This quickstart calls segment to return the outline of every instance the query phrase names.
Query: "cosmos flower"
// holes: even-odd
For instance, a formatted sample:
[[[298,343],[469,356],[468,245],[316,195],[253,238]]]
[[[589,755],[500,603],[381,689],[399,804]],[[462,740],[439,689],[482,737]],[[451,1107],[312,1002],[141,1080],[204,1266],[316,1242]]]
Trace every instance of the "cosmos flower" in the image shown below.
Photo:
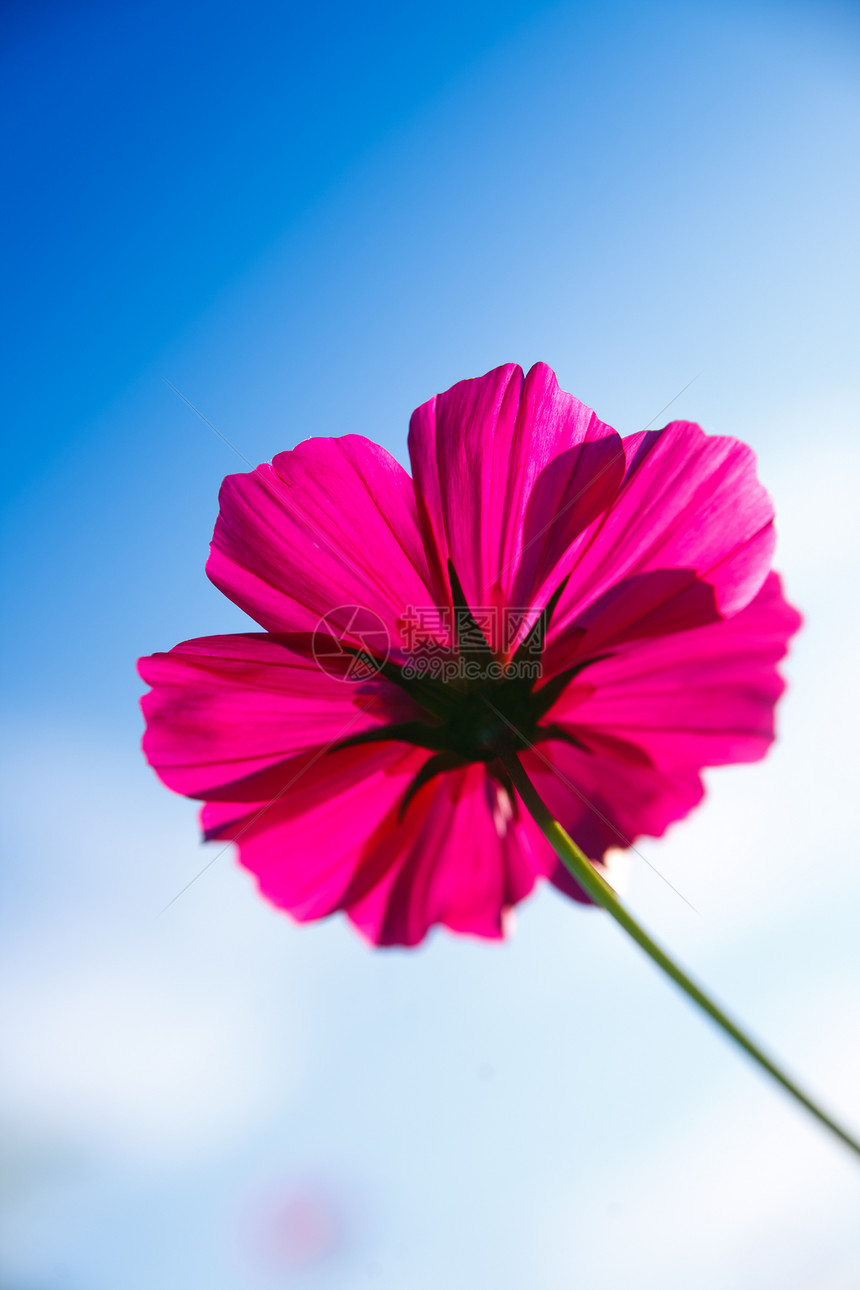
[[[588,900],[521,802],[499,754],[511,749],[556,819],[593,862],[684,817],[703,796],[702,767],[761,759],[774,737],[773,708],[784,686],[775,668],[800,621],[771,570],[774,513],[747,446],[684,421],[622,438],[558,385],[550,368],[538,363],[526,376],[513,364],[460,383],[414,412],[409,437],[412,478],[384,449],[358,435],[308,440],[257,469],[225,479],[207,569],[210,579],[264,630],[195,639],[142,660],[145,756],[169,789],[201,800],[204,838],[233,840],[265,897],[303,922],[342,910],[375,945],[416,945],[434,924],[485,937],[502,936],[508,912],[543,878],[578,900]]]

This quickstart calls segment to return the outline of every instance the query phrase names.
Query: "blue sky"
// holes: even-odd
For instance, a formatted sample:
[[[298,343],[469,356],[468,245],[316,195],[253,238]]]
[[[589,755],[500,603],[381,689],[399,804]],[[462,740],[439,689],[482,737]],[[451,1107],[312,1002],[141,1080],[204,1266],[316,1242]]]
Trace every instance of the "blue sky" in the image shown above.
[[[18,1288],[329,1286],[564,1285],[843,1290],[856,1286],[856,1169],[745,1066],[599,918],[542,892],[523,909],[515,939],[502,949],[436,936],[418,955],[372,955],[341,922],[299,929],[266,907],[225,854],[162,919],[157,912],[210,858],[197,844],[193,806],[162,790],[139,757],[137,655],[246,623],[202,574],[221,477],[245,465],[167,385],[168,380],[254,463],[312,434],[366,433],[403,459],[409,412],[434,392],[505,361],[549,361],[563,384],[624,433],[644,427],[689,383],[670,411],[752,443],[778,507],[780,569],[807,622],[790,658],[779,743],[765,764],[711,773],[707,805],[644,853],[696,906],[696,916],[649,870],[630,866],[630,899],[646,921],[846,1119],[858,1122],[857,959],[856,678],[858,427],[860,29],[850,6],[669,4],[197,5],[7,5],[0,82],[6,137],[3,548],[4,838],[1,1007],[11,1055],[0,1061],[0,1120],[12,1145],[4,1278]],[[302,1273],[259,1255],[258,1213],[282,1213],[285,1196],[307,1196],[341,1236]]]

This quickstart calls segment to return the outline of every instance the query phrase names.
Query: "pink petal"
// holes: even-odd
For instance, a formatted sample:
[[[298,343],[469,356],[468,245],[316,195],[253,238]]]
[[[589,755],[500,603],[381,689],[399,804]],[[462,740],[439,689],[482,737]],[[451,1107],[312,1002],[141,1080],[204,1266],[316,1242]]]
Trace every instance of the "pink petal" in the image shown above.
[[[400,810],[404,794],[428,753],[389,743],[387,765],[372,768],[359,783],[331,783],[324,793],[322,779],[312,790],[267,804],[207,804],[202,814],[206,837],[238,841],[241,864],[256,875],[261,893],[300,921],[319,919],[343,908],[372,943],[383,945],[416,945],[437,922],[459,932],[498,939],[503,933],[505,913],[529,892],[547,860],[531,851],[531,832],[514,823],[496,803],[497,785],[489,786],[484,766],[474,765],[430,782],[414,797],[401,821]]]
[[[552,814],[591,860],[600,860],[610,847],[627,848],[639,835],[661,836],[669,824],[684,817],[702,798],[704,790],[696,769],[677,767],[670,772],[636,763],[603,751],[585,752],[560,741],[549,740],[522,755],[523,765]],[[562,863],[547,853],[547,875],[556,886],[577,900],[589,901]]]
[[[371,942],[382,945],[417,945],[437,922],[456,932],[496,939],[503,936],[505,913],[530,892],[543,863],[532,849],[532,832],[512,819],[506,793],[488,775],[484,764],[474,764],[431,781],[413,799],[399,828],[386,821],[368,847],[368,859],[384,877],[348,910],[350,918]]]
[[[613,504],[579,540],[572,576],[552,623],[551,638],[559,642],[572,629],[578,649],[583,631],[588,633],[589,648],[597,649],[608,641],[681,630],[736,613],[752,600],[767,576],[774,543],[772,502],[756,477],[754,452],[734,439],[707,435],[695,424],[677,421],[658,431],[631,435],[623,440],[627,466],[624,481]]]
[[[153,689],[142,701],[148,725],[143,745],[149,761],[169,788],[207,800],[201,815],[205,838],[238,842],[241,863],[257,876],[262,894],[300,920],[319,918],[346,908],[369,937],[382,944],[415,944],[435,922],[481,936],[501,936],[504,912],[527,894],[545,865],[531,853],[530,833],[505,815],[506,796],[480,763],[425,784],[399,819],[404,794],[430,753],[395,741],[333,750],[329,745],[356,733],[416,716],[411,700],[382,677],[357,685],[327,674],[299,648],[305,636],[245,634],[194,640],[140,661],[140,673]]]
[[[400,689],[379,676],[366,683],[352,683],[323,671],[310,655],[297,650],[298,638],[257,634],[240,634],[196,639],[179,644],[172,651],[139,660],[140,676],[154,688],[141,701],[147,727],[143,742],[143,752],[164,783],[178,793],[212,799],[263,800],[282,787],[304,761],[314,758],[328,745],[379,725],[409,719],[416,714],[412,703]]]
[[[547,583],[560,580],[566,570],[558,568],[574,538],[612,501],[620,483],[624,462],[620,438],[579,401],[559,389],[553,372],[544,364],[536,364],[524,379],[520,367],[509,364],[477,379],[463,381],[416,409],[411,421],[409,439],[419,518],[440,604],[448,603],[446,560],[451,557],[472,608],[498,605],[500,598],[518,606],[531,606]]]
[[[434,604],[428,586],[428,570],[417,522],[413,489],[408,475],[389,453],[361,436],[350,435],[340,438],[307,440],[249,473],[226,477],[220,493],[221,510],[214,532],[207,569],[210,579],[232,600],[270,631],[314,631],[319,619],[342,606],[360,606],[378,616],[395,645],[399,639],[399,619],[407,607]]]
[[[772,572],[753,601],[734,617],[682,633],[631,644],[587,668],[568,686],[545,720],[565,728],[589,747],[605,749],[610,737],[636,747],[647,762],[665,769],[754,761],[762,757],[774,738],[774,706],[785,686],[775,667],[802,620],[782,595],[779,577]]]
[[[201,815],[206,838],[237,841],[241,864],[256,876],[261,894],[300,921],[316,920],[349,906],[384,876],[384,866],[367,853],[370,838],[395,828],[399,802],[429,753],[392,743],[369,750],[365,747],[348,750],[359,773],[363,753],[366,767],[349,782],[331,769],[311,771],[312,785],[301,780],[296,791],[270,803],[218,803],[205,806]]]

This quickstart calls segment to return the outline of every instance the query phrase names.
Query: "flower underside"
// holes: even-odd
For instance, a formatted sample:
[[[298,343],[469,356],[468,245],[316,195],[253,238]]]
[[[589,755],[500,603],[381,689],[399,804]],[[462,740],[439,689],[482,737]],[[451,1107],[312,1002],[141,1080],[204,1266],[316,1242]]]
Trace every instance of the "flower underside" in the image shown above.
[[[620,841],[659,836],[701,801],[703,768],[759,760],[773,741],[773,710],[784,685],[776,667],[800,621],[771,569],[774,512],[747,446],[684,421],[622,438],[537,364],[527,374],[509,364],[435,396],[416,410],[409,425],[410,474],[379,446],[357,435],[307,440],[268,463],[224,481],[207,570],[212,581],[259,624],[260,631],[196,638],[142,660],[146,756],[168,788],[201,801],[204,836],[234,843],[265,897],[304,923],[343,910],[373,944],[417,945],[433,926],[495,939],[505,934],[505,914],[545,878],[573,900],[594,900],[528,814],[511,767],[522,762],[555,820],[597,864]]]
[[[540,674],[540,661],[550,619],[568,581],[563,580],[502,672],[469,607],[453,563],[448,559],[448,571],[457,628],[456,657],[471,664],[467,678],[457,675],[452,681],[414,671],[390,660],[380,664],[358,649],[349,651],[366,658],[380,673],[403,689],[424,710],[421,718],[360,733],[335,745],[336,749],[395,739],[431,750],[435,754],[421,767],[401,801],[400,816],[421,787],[437,775],[474,762],[486,763],[490,773],[507,789],[512,807],[516,810],[516,796],[499,756],[510,750],[520,751],[549,737],[584,747],[568,730],[540,723],[572,678],[604,655],[581,661],[536,689]]]

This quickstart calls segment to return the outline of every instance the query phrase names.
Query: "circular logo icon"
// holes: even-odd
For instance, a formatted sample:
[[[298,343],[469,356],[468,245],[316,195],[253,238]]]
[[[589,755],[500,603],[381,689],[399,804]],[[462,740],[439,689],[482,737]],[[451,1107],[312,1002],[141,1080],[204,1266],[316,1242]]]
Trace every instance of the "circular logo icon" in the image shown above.
[[[341,680],[353,682],[368,680],[378,673],[388,659],[390,648],[390,638],[385,624],[376,612],[360,605],[342,605],[328,612],[319,619],[312,637],[312,653],[321,670]]]

